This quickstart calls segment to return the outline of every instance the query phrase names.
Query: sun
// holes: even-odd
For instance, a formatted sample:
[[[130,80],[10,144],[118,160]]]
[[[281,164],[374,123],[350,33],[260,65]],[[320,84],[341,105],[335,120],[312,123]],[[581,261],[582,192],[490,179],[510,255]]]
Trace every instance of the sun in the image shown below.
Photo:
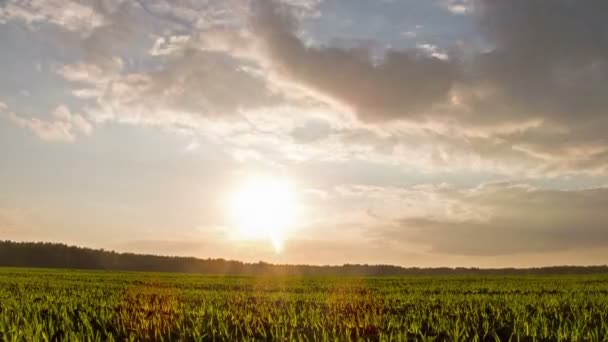
[[[295,220],[295,201],[291,184],[286,179],[260,178],[254,178],[248,180],[239,186],[229,199],[229,214],[240,238],[250,240],[270,239],[277,253],[282,250],[284,241]]]

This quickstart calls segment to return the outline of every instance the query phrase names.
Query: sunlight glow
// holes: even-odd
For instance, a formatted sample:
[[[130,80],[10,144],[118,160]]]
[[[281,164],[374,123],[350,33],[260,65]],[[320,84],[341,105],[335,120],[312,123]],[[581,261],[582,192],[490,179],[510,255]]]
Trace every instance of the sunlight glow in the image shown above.
[[[251,240],[270,239],[276,252],[280,253],[289,228],[294,224],[295,216],[295,201],[290,184],[285,180],[265,178],[256,178],[248,181],[243,184],[232,194],[229,205],[229,213],[238,231],[240,238]]]

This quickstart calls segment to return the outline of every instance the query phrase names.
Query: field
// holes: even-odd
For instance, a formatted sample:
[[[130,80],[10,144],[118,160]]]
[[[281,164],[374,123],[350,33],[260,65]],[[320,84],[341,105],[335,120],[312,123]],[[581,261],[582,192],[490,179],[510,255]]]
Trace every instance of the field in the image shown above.
[[[353,278],[200,276],[196,275],[0,268],[0,340],[13,341],[57,340],[100,341],[127,340],[200,341],[238,341],[242,340],[283,341],[513,341],[521,340],[554,341],[608,341],[608,276],[502,277],[409,277]]]

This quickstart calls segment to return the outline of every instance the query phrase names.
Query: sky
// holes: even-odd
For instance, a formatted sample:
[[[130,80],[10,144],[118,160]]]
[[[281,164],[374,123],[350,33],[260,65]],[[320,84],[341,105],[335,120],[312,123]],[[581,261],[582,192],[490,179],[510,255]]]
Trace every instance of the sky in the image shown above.
[[[51,241],[119,251],[280,263],[332,264],[357,263],[421,266],[521,267],[570,264],[605,264],[608,259],[608,41],[608,2],[601,0],[275,0],[0,0],[0,240]],[[276,180],[288,185],[293,218],[283,230],[280,252],[264,235],[245,234],[234,226],[233,196],[255,179]],[[251,202],[272,213],[284,207],[263,207],[274,199],[260,190]]]

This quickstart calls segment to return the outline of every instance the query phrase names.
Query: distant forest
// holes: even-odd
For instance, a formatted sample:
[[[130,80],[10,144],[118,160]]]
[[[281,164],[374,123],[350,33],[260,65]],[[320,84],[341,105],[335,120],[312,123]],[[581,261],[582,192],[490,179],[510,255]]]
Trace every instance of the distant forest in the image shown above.
[[[394,276],[405,275],[409,276],[474,275],[537,275],[586,274],[608,274],[608,266],[562,266],[520,269],[512,268],[490,269],[468,268],[410,268],[388,265],[361,265],[347,264],[340,266],[286,265],[276,265],[263,262],[251,263],[220,259],[201,259],[190,257],[176,257],[122,253],[100,249],[93,249],[54,243],[0,241],[0,266],[21,267],[64,268],[106,270],[164,272],[240,275],[292,275],[337,276]]]

